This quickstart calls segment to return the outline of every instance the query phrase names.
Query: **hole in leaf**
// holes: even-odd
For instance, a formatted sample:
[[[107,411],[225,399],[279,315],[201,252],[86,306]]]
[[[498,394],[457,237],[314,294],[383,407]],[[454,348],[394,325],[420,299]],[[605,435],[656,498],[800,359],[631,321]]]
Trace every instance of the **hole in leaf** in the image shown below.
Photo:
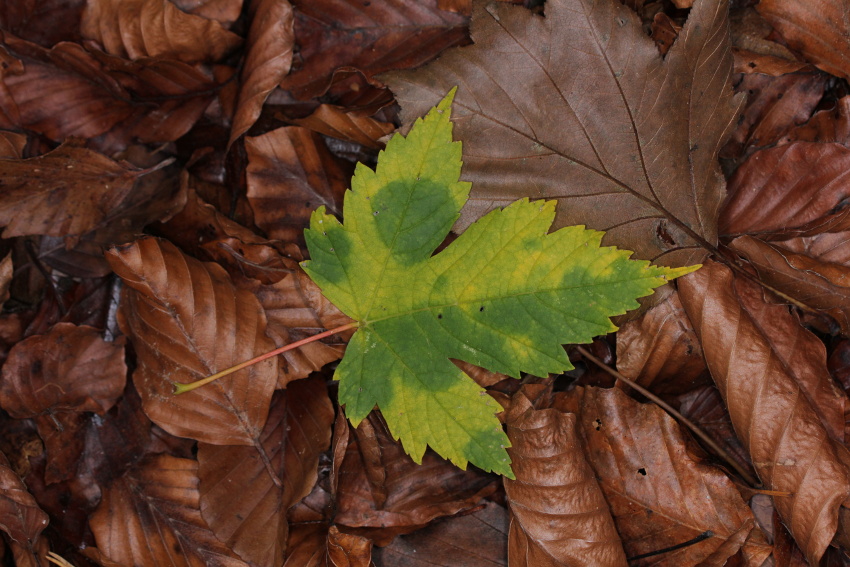
[[[646,469],[644,468],[639,468],[637,472],[643,476],[646,476],[647,474]]]
[[[442,315],[441,313],[437,315],[438,320],[439,319],[442,319]]]
[[[483,312],[485,308],[484,306],[480,306],[479,311],[479,312]]]
[[[597,419],[595,420],[594,421],[594,426],[597,431],[599,431],[601,428],[602,423],[601,420]]]

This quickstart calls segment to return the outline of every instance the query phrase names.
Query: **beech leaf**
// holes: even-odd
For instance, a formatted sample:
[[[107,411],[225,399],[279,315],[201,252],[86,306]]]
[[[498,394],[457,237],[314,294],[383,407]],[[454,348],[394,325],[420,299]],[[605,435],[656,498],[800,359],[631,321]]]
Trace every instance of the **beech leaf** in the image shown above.
[[[471,32],[475,46],[449,50],[433,63],[413,71],[395,73],[386,78],[402,107],[405,125],[437,101],[453,85],[460,84],[456,102],[458,137],[465,145],[465,179],[476,184],[459,223],[463,228],[483,213],[524,196],[558,199],[561,203],[554,228],[580,223],[607,232],[605,243],[634,249],[636,257],[674,266],[700,261],[717,240],[716,217],[725,186],[716,160],[744,97],[733,95],[730,80],[732,70],[726,0],[703,0],[696,2],[678,38],[663,59],[636,14],[617,0],[551,0],[545,4],[545,17],[506,3],[479,3],[472,15]]]
[[[345,225],[320,208],[313,215],[305,235],[312,260],[302,263],[306,272],[339,309],[360,323],[334,376],[340,382],[339,399],[355,426],[378,404],[391,431],[417,463],[428,445],[463,469],[469,461],[482,469],[512,476],[505,447],[510,444],[494,414],[501,408],[449,360],[454,358],[519,378],[522,371],[541,376],[572,369],[562,344],[588,342],[595,336],[617,330],[609,318],[639,306],[635,298],[646,296],[668,279],[693,271],[695,267],[674,269],[651,266],[647,261],[628,260],[632,252],[599,247],[603,234],[577,225],[546,234],[555,216],[555,203],[523,199],[483,217],[438,255],[431,255],[447,235],[469,194],[470,183],[459,182],[461,143],[452,142],[450,112],[454,90],[423,120],[418,121],[408,137],[395,136],[380,155],[376,172],[359,163],[344,201]]]

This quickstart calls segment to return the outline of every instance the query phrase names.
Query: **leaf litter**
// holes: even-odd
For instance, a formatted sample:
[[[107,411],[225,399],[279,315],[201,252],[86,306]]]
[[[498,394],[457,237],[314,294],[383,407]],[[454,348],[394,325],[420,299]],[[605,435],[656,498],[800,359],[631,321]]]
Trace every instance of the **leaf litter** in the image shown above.
[[[10,2],[0,8],[0,207],[3,307],[0,317],[1,532],[6,563],[45,567],[49,552],[73,565],[560,565],[763,565],[846,564],[849,477],[846,442],[848,369],[846,183],[847,93],[834,77],[847,78],[846,8],[841,1],[683,2],[552,0],[532,10],[507,2],[247,2]],[[760,485],[749,486],[668,416],[620,383],[611,390],[588,361],[571,353],[574,370],[517,379],[460,363],[501,407],[517,478],[513,482],[471,467],[464,472],[428,449],[416,464],[382,416],[366,402],[356,429],[345,418],[345,398],[332,378],[351,333],[311,344],[194,392],[173,397],[171,381],[190,381],[280,345],[349,323],[298,265],[310,256],[301,233],[317,205],[354,223],[342,203],[355,157],[373,168],[392,124],[408,128],[455,85],[454,137],[463,143],[462,182],[472,181],[472,198],[435,259],[484,213],[520,198],[559,200],[554,228],[577,224],[607,232],[603,240],[666,266],[707,265],[654,296],[643,313],[594,343],[613,365],[694,420],[756,474]],[[491,289],[525,278],[526,251],[501,270],[466,267]],[[553,481],[566,473],[586,479],[582,486]],[[575,513],[592,493],[593,514]],[[578,534],[567,539],[541,517]],[[594,555],[591,539],[611,552]]]

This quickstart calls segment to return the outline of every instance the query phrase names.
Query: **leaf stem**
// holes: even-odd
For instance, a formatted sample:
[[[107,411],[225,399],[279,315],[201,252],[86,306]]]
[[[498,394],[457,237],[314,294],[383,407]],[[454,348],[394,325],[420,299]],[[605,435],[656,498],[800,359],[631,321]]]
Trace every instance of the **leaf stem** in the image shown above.
[[[189,383],[173,383],[174,387],[174,394],[177,395],[191,391],[218,379],[280,354],[326,337],[352,329],[357,328],[359,324],[358,322],[352,322],[283,346],[241,363],[196,381]]]
[[[756,479],[745,469],[726,451],[697,426],[653,393],[627,378],[593,355],[581,346],[575,345],[575,350],[609,374],[627,384],[670,414],[693,432],[697,436],[722,459],[740,475],[742,479],[752,487],[762,486],[760,482]]]

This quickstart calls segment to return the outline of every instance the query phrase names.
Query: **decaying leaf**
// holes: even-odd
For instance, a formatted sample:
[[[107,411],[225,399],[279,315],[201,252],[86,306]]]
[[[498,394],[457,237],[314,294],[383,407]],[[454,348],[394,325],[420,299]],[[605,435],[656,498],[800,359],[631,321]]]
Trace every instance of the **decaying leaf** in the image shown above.
[[[5,226],[3,237],[39,234],[55,236],[68,236],[79,235],[93,229],[127,198],[135,181],[144,171],[125,163],[117,162],[104,155],[72,143],[67,143],[44,155],[29,159],[0,159],[0,224]]]
[[[723,196],[724,183],[717,162],[717,153],[729,134],[744,98],[732,94],[726,0],[701,0],[695,4],[675,44],[663,59],[635,13],[616,0],[549,0],[543,17],[519,7],[498,3],[480,3],[473,14],[472,33],[475,46],[451,50],[426,67],[385,77],[402,106],[404,123],[409,125],[454,85],[460,85],[455,103],[457,137],[464,142],[464,179],[473,183],[473,190],[457,227],[463,229],[485,212],[521,197],[557,199],[560,203],[554,228],[577,224],[607,231],[604,242],[635,251],[636,257],[675,267],[700,261],[717,240],[716,216]]]
[[[775,311],[765,304],[759,287],[745,279],[733,277],[731,270],[716,263],[711,263],[678,283],[682,303],[701,340],[707,364],[728,408],[735,429],[748,451],[759,477],[767,489],[789,493],[774,498],[774,505],[812,565],[817,564],[836,531],[839,506],[850,494],[850,456],[844,446],[836,442],[823,422],[823,411],[794,376],[795,370],[784,357],[795,353],[783,352],[775,340],[787,341],[780,333],[773,335]],[[823,375],[820,382],[810,381],[809,391],[824,388]],[[825,358],[822,345],[818,354]]]
[[[553,409],[535,409],[525,393],[521,391],[514,396],[505,417],[508,435],[512,445],[509,453],[514,464],[515,480],[505,479],[505,488],[511,514],[511,523],[508,543],[510,565],[520,567],[555,567],[579,564],[588,566],[625,567],[628,563],[609,509],[594,473],[584,458],[580,438],[576,431],[576,415]]]
[[[168,455],[158,455],[149,458],[136,468],[132,469],[103,491],[102,501],[89,521],[99,550],[110,559],[122,565],[178,565],[188,567],[248,567],[247,563],[240,560],[210,532],[200,513],[197,470],[198,465],[194,460],[176,458]]]
[[[240,45],[242,41],[240,37],[222,27],[218,22],[183,12],[168,0],[87,0],[81,23],[81,32],[84,37],[100,42],[107,53],[131,59],[154,57],[178,60],[189,64],[217,61]]]
[[[110,263],[127,287],[122,302],[119,322],[133,343],[139,362],[132,378],[142,398],[145,411],[153,421],[174,435],[189,437],[208,443],[227,445],[253,445],[262,452],[258,439],[269,410],[269,404],[277,377],[277,361],[269,360],[225,378],[208,387],[178,396],[173,395],[173,383],[193,381],[268,351],[275,346],[264,333],[266,322],[262,309],[255,297],[247,291],[236,289],[224,270],[216,264],[203,263],[180,252],[173,244],[153,238],[145,238],[133,243],[112,249],[106,254]]]
[[[301,49],[291,74],[282,81],[281,87],[292,92],[296,97],[304,99],[323,94],[331,84],[334,71],[340,68],[356,68],[370,76],[389,70],[415,67],[431,59],[448,47],[461,43],[465,40],[467,19],[459,14],[441,11],[437,6],[437,0],[422,0],[412,4],[388,0],[374,0],[367,3],[357,0],[297,0],[292,2],[296,10],[295,37]]]
[[[319,455],[329,447],[334,413],[324,382],[321,378],[295,381],[272,398],[270,414],[260,438],[266,454],[261,454],[252,447],[199,444],[198,452],[201,513],[216,537],[245,560],[258,565],[279,566],[283,564],[285,544],[288,532],[286,513],[291,506],[308,494],[316,481]]]
[[[269,94],[287,74],[291,68],[294,38],[293,23],[293,8],[287,0],[251,0],[249,4],[250,24],[247,41],[245,59],[241,73],[241,80],[235,114],[233,118],[228,147],[251,127],[260,115],[264,103]]]
[[[825,71],[839,77],[850,78],[850,67],[847,62],[850,57],[850,23],[848,19],[847,4],[842,0],[815,0],[808,2],[797,2],[793,0],[761,0],[757,6],[759,12],[782,36],[791,48],[803,54],[806,58]]]
[[[7,457],[0,452],[0,530],[8,534],[12,541],[16,542],[26,547],[32,546],[48,523],[48,516],[38,505],[35,499],[27,490],[20,478],[10,467]]]
[[[617,330],[609,318],[637,307],[636,298],[647,296],[667,281],[699,267],[664,268],[628,258],[632,252],[599,246],[603,234],[577,225],[547,234],[555,215],[555,202],[521,200],[484,216],[438,254],[431,256],[449,232],[469,194],[469,183],[459,182],[461,144],[452,141],[450,115],[453,90],[413,128],[407,138],[397,135],[389,141],[374,171],[360,163],[345,199],[345,225],[321,208],[312,215],[310,228],[305,234],[312,258],[301,265],[332,302],[359,325],[334,376],[340,382],[339,397],[349,419],[356,425],[378,405],[392,431],[417,463],[428,446],[463,469],[469,463],[511,477],[506,437],[494,414],[499,405],[448,359],[454,358],[518,378],[522,370],[541,377],[573,368],[561,344],[590,342],[594,336]]]
[[[379,140],[395,131],[394,125],[376,120],[368,115],[356,112],[346,112],[343,108],[322,103],[310,116],[293,121],[297,124],[324,135],[360,144],[375,149],[380,149],[384,146]]]
[[[595,472],[612,513],[627,554],[633,558],[646,554],[651,555],[641,561],[634,560],[629,564],[674,567],[685,565],[701,565],[722,567],[731,556],[741,551],[752,558],[751,565],[760,565],[771,551],[768,545],[751,535],[754,525],[753,515],[733,483],[721,470],[694,458],[688,450],[680,427],[656,405],[638,403],[618,389],[579,388],[555,402],[558,409],[575,412],[587,459]],[[673,548],[660,556],[651,553],[668,548]]]

